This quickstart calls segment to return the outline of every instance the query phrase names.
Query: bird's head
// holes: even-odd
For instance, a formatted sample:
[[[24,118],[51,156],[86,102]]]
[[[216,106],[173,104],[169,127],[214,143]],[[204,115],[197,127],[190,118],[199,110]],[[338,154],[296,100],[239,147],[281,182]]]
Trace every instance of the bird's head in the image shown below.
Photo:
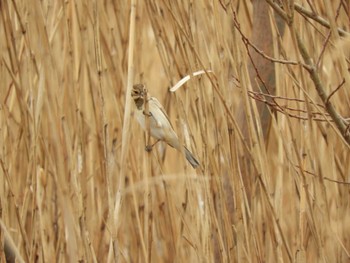
[[[147,91],[144,84],[135,84],[132,89],[131,94],[132,98],[134,99],[135,105],[136,105],[138,109],[142,109]]]

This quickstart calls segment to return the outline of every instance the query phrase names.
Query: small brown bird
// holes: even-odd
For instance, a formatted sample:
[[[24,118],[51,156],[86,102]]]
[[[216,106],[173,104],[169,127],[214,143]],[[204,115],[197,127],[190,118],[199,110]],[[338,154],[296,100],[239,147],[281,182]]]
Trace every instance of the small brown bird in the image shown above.
[[[148,111],[150,130],[151,135],[159,141],[163,141],[167,143],[167,144],[185,154],[186,158],[192,166],[193,168],[197,168],[199,165],[199,163],[190,151],[184,146],[180,142],[177,135],[174,130],[166,113],[164,109],[157,99],[153,97],[148,97],[147,101],[148,105]],[[145,85],[141,84],[134,85],[132,90],[131,95],[134,100],[137,109],[135,113],[138,121],[144,130],[146,130],[146,125],[145,116],[147,115],[145,112],[145,97],[148,91],[145,89]]]

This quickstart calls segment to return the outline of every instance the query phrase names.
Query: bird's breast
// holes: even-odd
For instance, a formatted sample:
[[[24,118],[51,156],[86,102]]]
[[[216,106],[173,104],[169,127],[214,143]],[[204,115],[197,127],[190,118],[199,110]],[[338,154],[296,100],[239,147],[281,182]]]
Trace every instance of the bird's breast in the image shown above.
[[[149,123],[151,132],[151,136],[152,136],[157,139],[162,140],[166,137],[165,132],[165,130],[161,122],[157,120],[154,116],[152,112],[150,112],[151,116],[149,116]],[[145,114],[141,111],[137,111],[136,116],[137,120],[143,129],[146,130],[146,118]]]

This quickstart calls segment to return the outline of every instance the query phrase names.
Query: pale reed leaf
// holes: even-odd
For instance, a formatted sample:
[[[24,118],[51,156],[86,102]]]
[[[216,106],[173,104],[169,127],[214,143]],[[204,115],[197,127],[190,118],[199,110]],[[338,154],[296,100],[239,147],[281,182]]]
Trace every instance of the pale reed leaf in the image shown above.
[[[185,83],[193,77],[203,74],[207,73],[211,73],[214,71],[208,70],[200,70],[188,75],[183,78],[171,88],[170,89],[171,92],[175,92],[178,89]]]

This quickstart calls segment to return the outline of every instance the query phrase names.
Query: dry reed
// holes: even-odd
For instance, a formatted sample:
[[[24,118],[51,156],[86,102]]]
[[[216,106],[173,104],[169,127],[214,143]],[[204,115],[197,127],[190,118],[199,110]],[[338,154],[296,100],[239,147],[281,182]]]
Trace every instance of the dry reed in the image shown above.
[[[1,1],[0,124],[0,172],[1,260],[16,256],[18,262],[318,262],[345,262],[350,260],[350,229],[349,190],[350,184],[349,117],[349,1],[301,1],[293,7],[290,1],[271,1],[266,13],[271,23],[273,42],[269,50],[260,50],[253,41],[252,28],[256,14],[250,1],[135,1],[14,1]],[[133,107],[130,95],[131,85],[137,82],[145,83],[150,93],[162,102],[182,140],[200,160],[201,167],[194,171],[175,149],[159,144],[150,154],[144,150],[148,137],[133,119]],[[255,90],[260,76],[258,66],[252,78],[249,61],[257,55],[274,64],[275,85],[273,94]],[[206,68],[214,72],[195,77],[174,93],[167,91],[186,75]],[[285,20],[284,33],[280,33],[276,19],[279,13]],[[260,118],[261,102],[269,105],[268,114]],[[244,113],[244,130],[238,112]]]

